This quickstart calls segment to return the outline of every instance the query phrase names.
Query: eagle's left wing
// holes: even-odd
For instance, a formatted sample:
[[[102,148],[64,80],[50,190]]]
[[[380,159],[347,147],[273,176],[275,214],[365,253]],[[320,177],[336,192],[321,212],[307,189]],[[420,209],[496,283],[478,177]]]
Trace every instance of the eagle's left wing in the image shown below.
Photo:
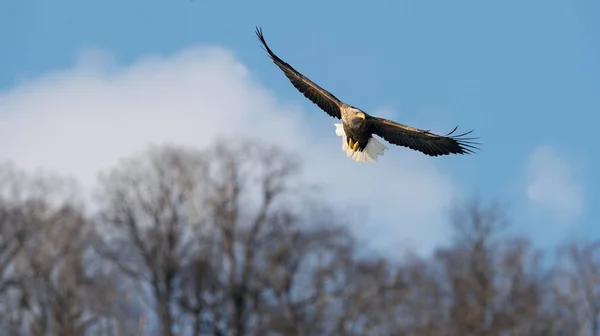
[[[256,33],[260,41],[268,53],[273,62],[283,71],[285,75],[298,91],[299,91],[307,98],[331,116],[336,118],[341,119],[341,114],[340,107],[344,104],[332,94],[319,86],[303,75],[281,59],[274,53],[271,50],[267,44],[262,33],[262,29],[257,27],[256,29]]]
[[[372,132],[380,136],[387,141],[393,144],[406,147],[423,153],[430,156],[436,156],[452,154],[470,154],[477,150],[476,143],[471,141],[477,138],[465,138],[464,136],[472,132],[471,131],[458,135],[450,136],[456,131],[457,127],[452,131],[444,136],[437,135],[426,130],[419,129],[405,125],[382,118],[368,116],[367,121],[369,122]]]

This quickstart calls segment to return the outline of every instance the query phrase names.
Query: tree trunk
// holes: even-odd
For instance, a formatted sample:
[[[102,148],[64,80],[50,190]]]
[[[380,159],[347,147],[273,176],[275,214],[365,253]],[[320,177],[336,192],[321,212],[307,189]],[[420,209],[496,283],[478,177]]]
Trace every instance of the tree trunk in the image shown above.
[[[164,294],[162,295],[157,295],[156,297],[158,301],[157,304],[158,311],[160,324],[161,336],[173,336],[172,332],[172,328],[173,322],[171,314],[169,307],[170,299],[168,295]]]

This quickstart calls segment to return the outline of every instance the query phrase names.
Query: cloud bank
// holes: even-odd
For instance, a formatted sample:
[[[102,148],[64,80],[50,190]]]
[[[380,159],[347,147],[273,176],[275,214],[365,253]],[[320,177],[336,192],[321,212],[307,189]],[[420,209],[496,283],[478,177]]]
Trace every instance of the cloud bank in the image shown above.
[[[168,143],[203,148],[221,137],[252,137],[278,144],[304,158],[304,174],[319,185],[328,200],[341,207],[348,206],[359,212],[366,209],[353,229],[373,246],[390,252],[401,251],[406,247],[427,251],[448,236],[447,213],[457,192],[450,178],[438,170],[431,159],[420,154],[392,146],[379,161],[373,164],[356,164],[341,151],[341,139],[335,135],[334,120],[315,107],[305,112],[298,105],[279,101],[271,90],[265,87],[227,49],[211,46],[201,46],[187,49],[167,57],[148,56],[126,66],[116,64],[110,54],[99,51],[82,53],[71,68],[55,71],[19,84],[0,94],[0,160],[9,160],[26,169],[46,169],[75,177],[86,187],[94,186],[99,171],[110,169],[121,159],[143,150],[150,144]],[[309,121],[332,124],[327,132],[313,128]],[[570,209],[568,200],[545,200],[542,194],[542,202],[556,202]],[[281,73],[280,85],[294,90]],[[307,114],[322,114],[322,119],[306,118]],[[304,99],[298,92],[297,101]]]
[[[559,156],[553,148],[547,146],[543,146],[536,149],[531,155],[526,167],[526,191],[528,199],[536,209],[554,215],[557,219],[567,221],[572,220],[578,216],[583,210],[583,188],[579,181],[576,179],[572,168],[567,161]]]

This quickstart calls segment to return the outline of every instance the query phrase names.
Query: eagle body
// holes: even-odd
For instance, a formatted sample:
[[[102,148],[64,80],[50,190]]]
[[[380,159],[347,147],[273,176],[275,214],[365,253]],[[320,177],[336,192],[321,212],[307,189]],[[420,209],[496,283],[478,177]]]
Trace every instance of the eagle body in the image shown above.
[[[351,106],[343,106],[341,110],[343,128],[349,141],[352,140],[353,142],[358,144],[357,149],[361,151],[367,146],[368,142],[372,135],[369,125],[365,119],[365,113]]]
[[[389,143],[409,148],[430,156],[438,156],[452,154],[470,154],[477,148],[472,140],[476,138],[465,138],[471,131],[458,135],[451,136],[458,128],[443,136],[432,133],[428,130],[424,130],[405,125],[383,118],[372,116],[357,108],[342,102],[331,93],[317,85],[280,58],[270,49],[265,40],[261,29],[257,27],[256,31],[257,37],[275,65],[279,67],[294,87],[307,98],[330,116],[341,120],[342,124],[334,124],[336,128],[336,135],[342,137],[342,149],[348,157],[358,162],[373,162],[388,148],[373,136],[378,135]]]
[[[358,162],[371,162],[377,159],[377,157],[383,154],[387,147],[373,137],[373,133],[371,125],[366,119],[368,114],[355,107],[344,104],[340,107],[341,113],[342,124],[335,124],[336,128],[336,134],[342,137],[342,151],[346,153],[348,157]]]

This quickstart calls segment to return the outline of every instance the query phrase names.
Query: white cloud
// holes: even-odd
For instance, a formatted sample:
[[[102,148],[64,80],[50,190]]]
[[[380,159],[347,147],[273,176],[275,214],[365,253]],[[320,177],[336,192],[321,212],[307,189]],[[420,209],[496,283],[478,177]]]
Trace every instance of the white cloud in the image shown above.
[[[218,47],[195,47],[168,57],[145,57],[128,66],[118,66],[108,54],[101,52],[89,52],[80,56],[72,68],[54,72],[18,85],[0,95],[0,159],[11,160],[21,167],[29,169],[43,168],[74,176],[87,188],[95,183],[98,171],[112,168],[120,160],[157,143],[168,143],[204,147],[220,136],[230,137],[237,134],[256,137],[274,142],[303,156],[306,176],[319,183],[329,199],[339,205],[358,205],[369,210],[360,217],[368,219],[355,227],[361,237],[368,237],[380,247],[413,246],[427,250],[447,236],[446,212],[454,200],[455,189],[450,178],[437,170],[432,159],[411,151],[392,146],[379,161],[373,164],[356,164],[341,151],[341,139],[335,135],[334,120],[314,107],[308,113],[322,114],[320,119],[310,118],[313,122],[330,123],[329,131],[324,133],[313,127],[297,105],[284,104],[278,101],[271,90],[264,88],[230,52]],[[294,89],[280,73],[279,85]],[[297,102],[305,98],[298,94]],[[270,71],[279,72],[274,66]]]
[[[553,215],[562,220],[571,220],[578,216],[582,211],[583,205],[583,191],[581,185],[574,175],[573,169],[566,160],[560,157],[552,147],[544,146],[535,150],[530,157],[526,167],[526,190],[528,198],[536,208],[545,212]]]

